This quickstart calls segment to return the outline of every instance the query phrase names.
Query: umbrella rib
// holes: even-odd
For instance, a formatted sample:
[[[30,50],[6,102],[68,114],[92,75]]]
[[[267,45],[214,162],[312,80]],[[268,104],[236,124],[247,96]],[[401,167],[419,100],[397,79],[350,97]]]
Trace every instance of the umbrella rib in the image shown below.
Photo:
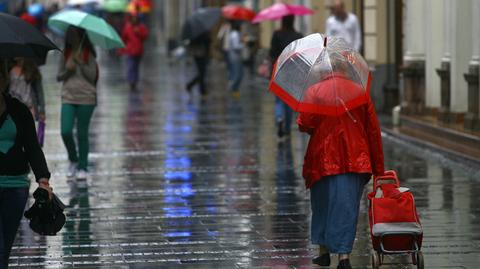
[[[312,65],[310,65],[309,70],[302,86],[301,95],[300,97],[299,95],[299,102],[298,102],[296,110],[298,111],[298,108],[300,104],[303,99],[303,97],[305,94],[306,89],[305,89],[309,78],[314,66],[316,62],[316,59]],[[317,60],[319,56],[320,58],[321,52],[320,54],[317,58]]]

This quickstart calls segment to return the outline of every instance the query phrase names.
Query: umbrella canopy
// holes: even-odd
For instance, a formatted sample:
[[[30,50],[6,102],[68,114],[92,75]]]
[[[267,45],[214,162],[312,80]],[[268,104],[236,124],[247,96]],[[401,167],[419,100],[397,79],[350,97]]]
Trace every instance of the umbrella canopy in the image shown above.
[[[294,15],[298,16],[309,15],[313,14],[314,12],[313,10],[308,8],[301,5],[293,5],[282,3],[277,3],[264,9],[256,15],[252,22],[256,23],[268,20],[276,20],[281,18],[285,16]]]
[[[67,3],[67,5],[75,6],[80,5],[81,7],[81,5],[98,4],[102,4],[103,0],[69,0]]]
[[[235,20],[243,20],[250,21],[255,17],[256,13],[252,10],[248,8],[237,5],[227,5],[222,8],[222,14],[225,18]]]
[[[0,57],[4,58],[23,57],[35,58],[39,63],[44,63],[49,50],[59,49],[53,43],[38,30],[34,27],[21,19],[4,13],[0,13]]]
[[[62,11],[51,17],[48,21],[49,26],[65,32],[69,26],[75,26],[83,29],[86,31],[89,38],[93,44],[106,49],[120,48],[124,47],[124,44],[119,36],[112,26],[111,26],[103,19],[93,15],[77,10],[65,10],[67,11]]]
[[[30,228],[35,232],[41,235],[56,235],[61,229],[64,225],[66,221],[66,217],[63,213],[65,206],[58,197],[54,193],[51,200],[48,199],[48,192],[44,189],[38,188],[33,194],[35,201],[31,208],[24,213],[25,217],[30,220]]]
[[[108,12],[114,13],[119,12],[125,12],[127,9],[128,1],[126,0],[104,0],[104,2],[102,8],[104,10]]]
[[[333,116],[338,116],[367,102],[369,97],[370,79],[370,72],[367,64],[361,55],[353,49],[349,47],[343,39],[332,37],[325,37],[317,33],[297,40],[288,45],[279,57],[275,65],[270,83],[270,90],[296,111],[301,112],[315,113]]]
[[[221,15],[221,8],[200,8],[190,16],[184,24],[182,30],[182,40],[192,40],[201,35],[205,32],[210,30],[217,24],[220,19]]]
[[[37,3],[29,6],[27,10],[29,15],[30,15],[34,17],[38,17],[42,16],[44,12],[44,8],[42,4]]]
[[[133,0],[128,4],[127,11],[130,13],[150,13],[152,9],[152,4],[150,0]]]

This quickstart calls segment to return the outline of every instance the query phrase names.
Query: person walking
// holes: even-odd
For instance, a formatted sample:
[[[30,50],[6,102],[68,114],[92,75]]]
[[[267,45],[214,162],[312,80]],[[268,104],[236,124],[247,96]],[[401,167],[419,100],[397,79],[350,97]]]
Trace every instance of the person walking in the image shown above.
[[[33,60],[28,58],[16,58],[15,63],[10,72],[9,92],[11,96],[16,98],[25,104],[30,110],[35,120],[44,122],[46,118],[45,113],[45,103],[42,77],[39,68]]]
[[[236,21],[232,21],[231,26],[231,30],[228,36],[228,58],[231,65],[232,79],[229,87],[234,97],[238,98],[240,97],[240,93],[239,89],[243,78],[243,64],[242,51],[244,47],[240,30],[240,22]]]
[[[297,32],[294,28],[294,16],[290,15],[282,18],[281,28],[275,31],[272,36],[270,50],[269,54],[273,64],[277,59],[285,48],[292,42],[295,40],[303,37],[301,33]],[[281,139],[284,135],[288,136],[290,135],[291,127],[292,115],[293,113],[290,107],[282,101],[280,98],[276,97],[275,102],[275,113],[277,128],[277,136]]]
[[[249,72],[251,76],[255,75],[255,66],[256,60],[255,62],[256,57],[259,47],[259,42],[258,38],[259,34],[259,26],[256,24],[245,23],[245,44],[243,52],[243,56],[244,64]]]
[[[140,63],[144,52],[144,43],[148,36],[148,30],[146,26],[139,21],[137,14],[130,14],[122,32],[122,39],[125,44],[125,48],[124,48],[119,51],[127,56],[127,80],[130,86],[130,90],[136,90],[137,84],[139,80]]]
[[[29,194],[30,182],[28,175],[31,167],[35,176],[37,182],[40,188],[46,189],[49,193],[50,199],[52,196],[52,189],[49,184],[50,173],[48,169],[44,154],[38,142],[33,118],[28,107],[18,100],[10,96],[7,91],[9,80],[9,74],[6,68],[5,60],[0,60],[0,269],[4,269],[8,268],[8,262],[13,243],[22,217]]]
[[[342,37],[350,47],[354,49],[358,52],[361,50],[362,42],[362,35],[360,25],[356,15],[346,11],[344,2],[341,0],[336,0],[332,8],[332,15],[327,18],[326,25],[326,30],[325,32],[327,36]]]
[[[92,44],[84,30],[78,27],[70,26],[67,31],[65,41],[64,56],[60,64],[57,80],[63,82],[62,91],[61,124],[61,135],[64,143],[67,150],[70,163],[67,175],[69,177],[76,177],[79,179],[86,179],[88,175],[88,164],[89,142],[88,136],[90,121],[97,102],[97,91],[96,86],[98,78],[98,66],[96,60],[96,54]],[[77,129],[78,151],[73,135],[73,130],[75,122]]]
[[[224,60],[225,65],[227,74],[227,80],[229,84],[232,80],[232,67],[228,57],[229,45],[229,39],[228,41],[229,34],[231,30],[231,26],[232,20],[231,22],[230,20],[223,23],[220,28],[217,35],[217,41]]]
[[[338,269],[352,269],[349,259],[356,234],[356,228],[359,212],[359,206],[364,186],[369,180],[372,174],[376,176],[384,175],[384,159],[380,128],[373,103],[369,97],[367,103],[348,111],[340,116],[330,116],[308,113],[300,113],[297,120],[300,131],[310,134],[310,138],[304,160],[303,171],[306,187],[310,189],[312,218],[311,219],[311,236],[312,244],[319,245],[319,256],[311,261],[321,266],[330,266],[330,253],[335,253],[339,255],[339,262]],[[333,87],[340,89],[350,89],[354,92],[361,91],[360,86],[340,74],[334,73],[325,77],[314,91],[318,93],[326,92]],[[308,103],[309,98],[316,98],[308,91],[304,100]]]
[[[201,95],[206,97],[207,93],[205,78],[209,61],[210,47],[210,33],[211,32],[207,31],[190,41],[188,48],[194,59],[197,71],[197,75],[191,80],[187,84],[186,88],[188,93],[191,94],[193,86],[198,83]]]

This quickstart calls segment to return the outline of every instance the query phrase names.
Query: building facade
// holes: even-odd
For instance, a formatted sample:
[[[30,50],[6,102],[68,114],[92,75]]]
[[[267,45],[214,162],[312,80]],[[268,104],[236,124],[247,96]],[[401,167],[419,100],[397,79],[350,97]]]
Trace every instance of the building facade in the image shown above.
[[[463,131],[480,131],[479,112],[480,97],[479,92],[480,15],[480,0],[345,0],[347,10],[356,14],[362,24],[363,40],[362,53],[371,67],[374,79],[372,94],[378,109],[390,114],[393,107],[400,104],[402,115],[424,119],[446,125],[462,126]],[[314,15],[297,18],[297,28],[305,34],[325,31],[325,22],[330,13],[330,7],[333,1],[327,0],[291,0],[287,2],[309,6],[316,11]],[[266,22],[261,24],[261,46],[268,48],[272,31],[278,26],[278,22]],[[272,5],[276,0],[258,0],[258,9]]]
[[[401,99],[402,114],[416,117],[433,119],[439,123],[454,125],[462,125],[465,131],[479,131],[479,94],[478,79],[479,75],[480,25],[479,17],[480,11],[480,0],[464,0],[460,1],[450,0],[405,0],[404,5],[405,14],[404,27],[404,35],[403,66],[402,70],[403,80],[403,89]]]

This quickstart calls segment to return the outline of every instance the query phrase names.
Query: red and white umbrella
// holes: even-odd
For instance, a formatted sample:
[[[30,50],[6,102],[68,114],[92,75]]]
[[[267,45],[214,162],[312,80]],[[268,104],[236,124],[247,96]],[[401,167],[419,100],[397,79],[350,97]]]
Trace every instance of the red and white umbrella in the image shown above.
[[[294,111],[321,114],[332,116],[339,116],[350,110],[360,106],[368,101],[371,75],[367,64],[361,55],[348,45],[343,39],[334,37],[325,37],[317,33],[295,41],[285,48],[275,64],[270,83],[270,90],[291,107]]]

